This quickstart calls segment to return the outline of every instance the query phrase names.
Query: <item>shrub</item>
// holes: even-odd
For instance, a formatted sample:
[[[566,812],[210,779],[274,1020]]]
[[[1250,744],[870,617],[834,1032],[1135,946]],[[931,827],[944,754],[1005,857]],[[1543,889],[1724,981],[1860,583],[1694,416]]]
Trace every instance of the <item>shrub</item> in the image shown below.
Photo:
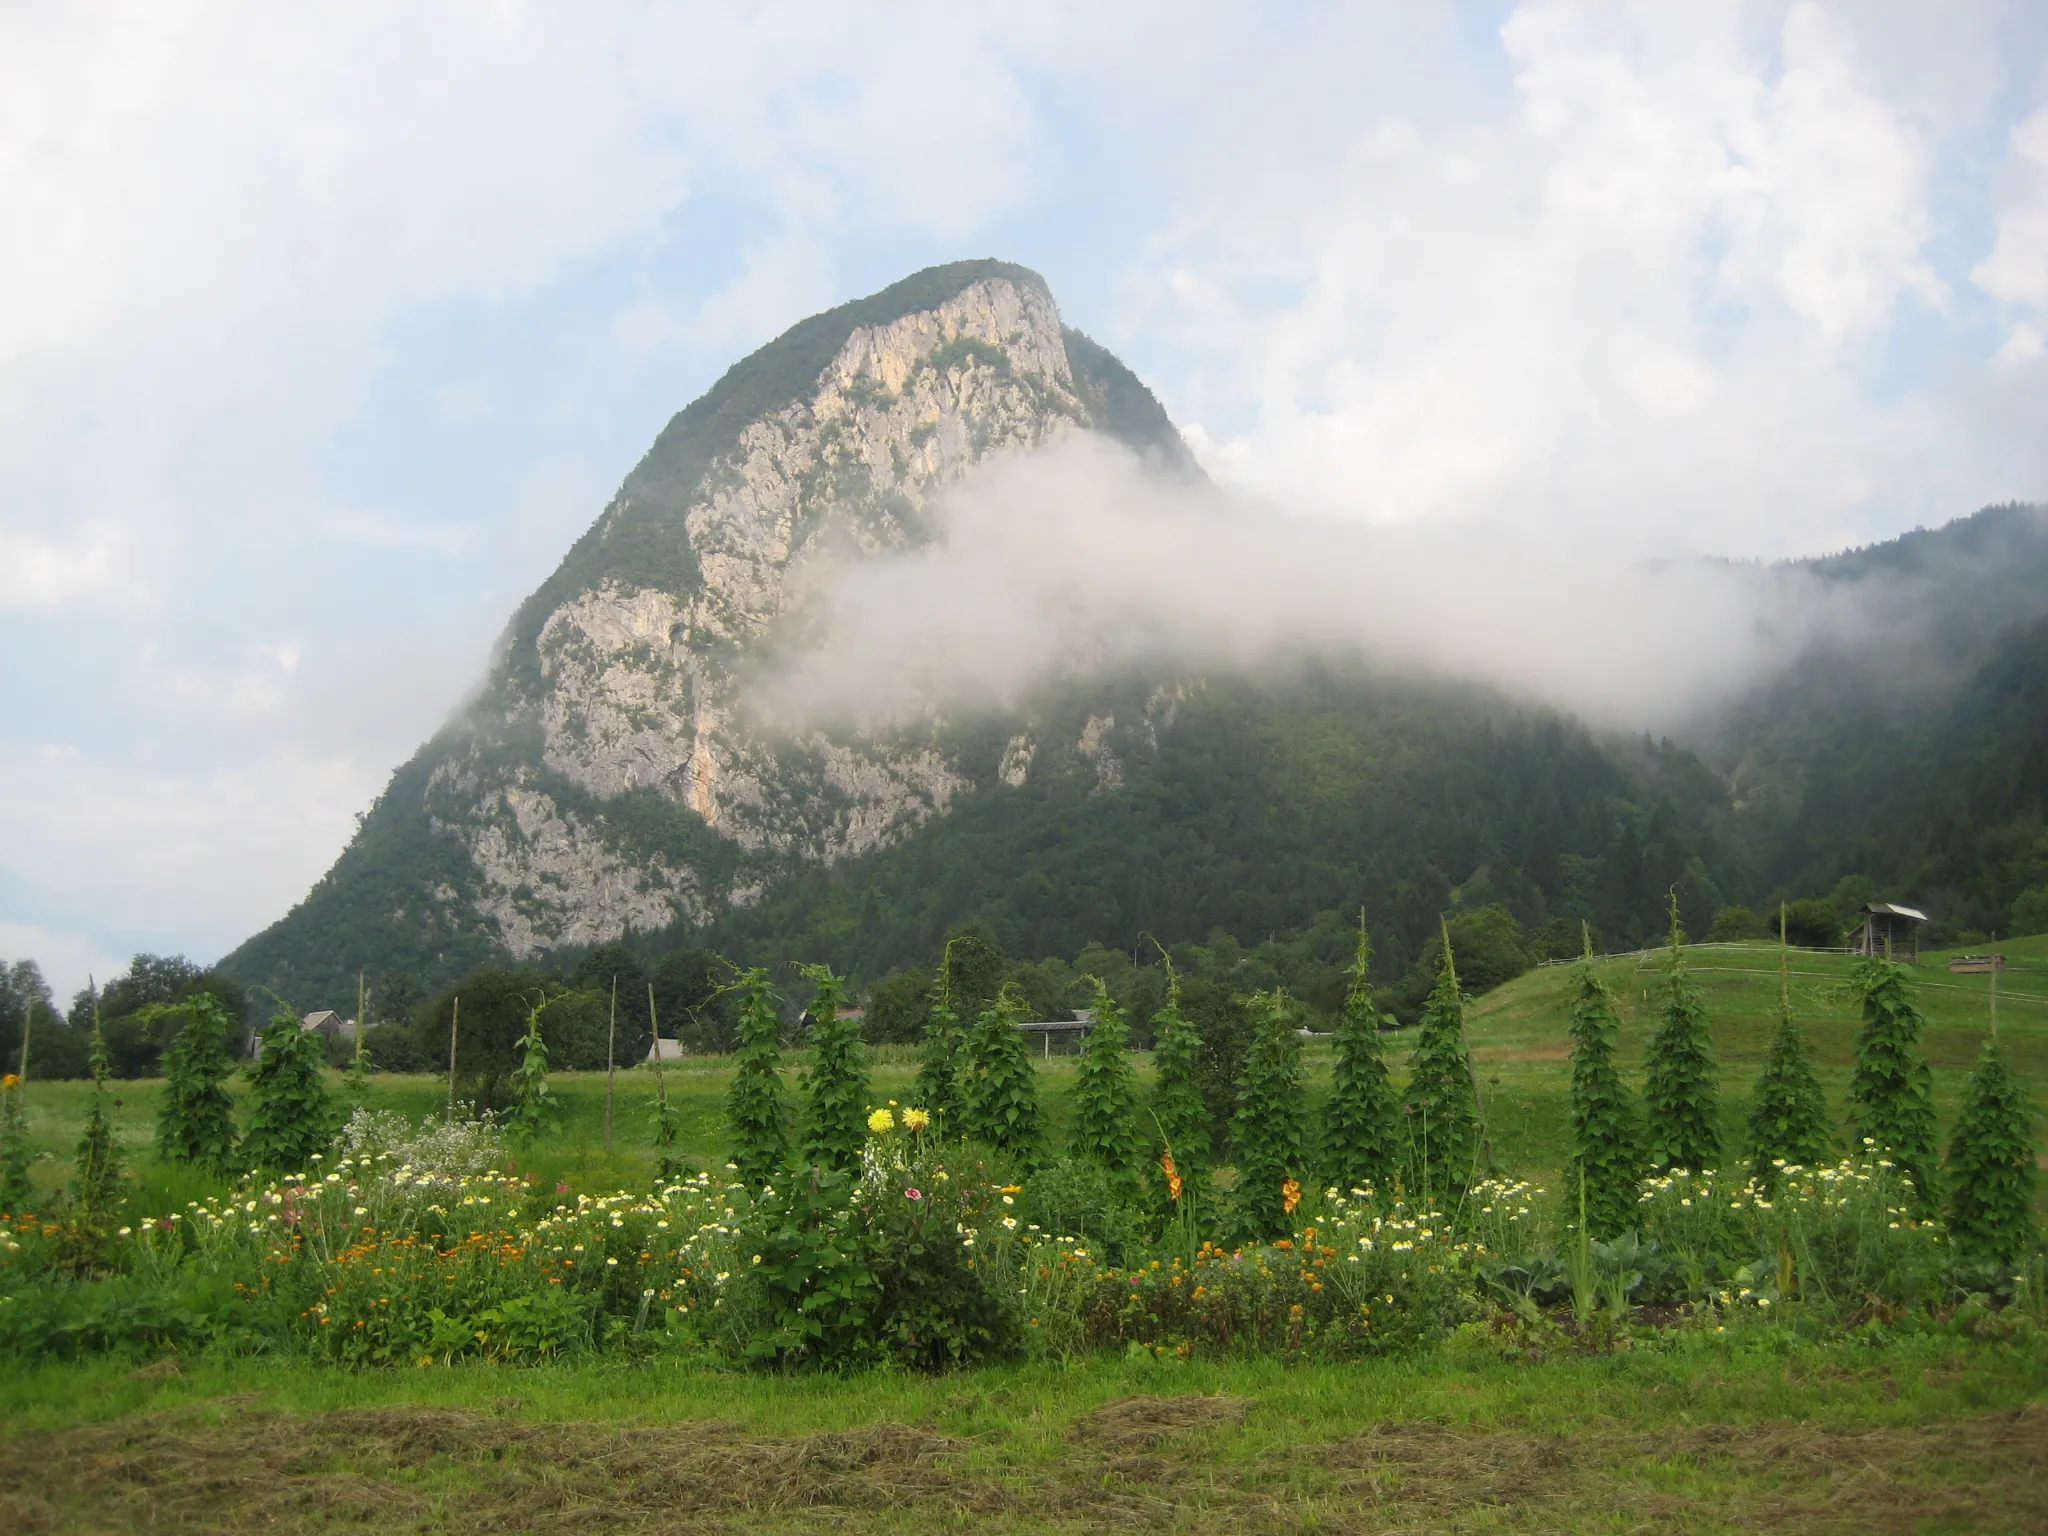
[[[306,1169],[315,1153],[324,1152],[333,1134],[335,1117],[322,1072],[323,1052],[317,1035],[304,1029],[290,1009],[280,1009],[260,1037],[260,1057],[250,1069],[252,1116],[241,1146],[241,1160],[254,1169],[275,1172]]]
[[[1138,1153],[1136,1076],[1129,1055],[1129,1029],[1122,1012],[1099,978],[1096,982],[1094,1019],[1078,1066],[1073,1094],[1072,1152],[1075,1157],[1095,1162],[1113,1172],[1127,1172],[1136,1164]]]
[[[799,969],[817,987],[809,1009],[812,1017],[810,1065],[803,1082],[805,1100],[801,1133],[801,1152],[807,1161],[835,1168],[849,1168],[859,1157],[863,1144],[870,1087],[858,1019],[839,1015],[846,996],[843,981],[823,965],[806,965]]]
[[[725,1098],[730,1159],[748,1188],[760,1188],[789,1156],[781,1083],[780,1020],[765,968],[754,968],[742,973],[736,984],[744,996],[738,1017],[739,1046],[735,1075]]]
[[[1447,926],[1442,931],[1441,961],[1438,979],[1424,1007],[1411,1065],[1406,1107],[1409,1166],[1415,1185],[1425,1201],[1468,1186],[1476,1172],[1480,1139],[1475,1090],[1463,1025],[1463,1002]]]
[[[540,1018],[554,1000],[537,991],[530,1005],[527,1030],[518,1043],[518,1059],[510,1077],[511,1109],[506,1121],[509,1134],[527,1144],[560,1128],[559,1108],[549,1084],[550,1068],[549,1052]]]
[[[1036,1166],[1042,1157],[1041,1119],[1035,1070],[1016,1026],[1021,1016],[1022,1002],[1014,991],[1005,988],[981,1013],[968,1044],[968,1066],[961,1085],[963,1133],[1011,1156],[1027,1168]]]
[[[365,1032],[364,1047],[376,1071],[405,1074],[434,1072],[438,1066],[445,1068],[445,1034],[442,1040],[444,1054],[438,1063],[421,1048],[417,1032],[410,1023],[388,1021],[373,1026]]]
[[[1852,984],[1860,1000],[1863,1022],[1857,1037],[1849,1094],[1859,1134],[1886,1152],[1915,1181],[1923,1207],[1933,1199],[1937,1130],[1929,1069],[1918,1047],[1926,1021],[1910,998],[1907,968],[1883,957],[1870,957],[1857,966]]]
[[[1320,1150],[1323,1178],[1341,1190],[1392,1185],[1403,1151],[1399,1104],[1393,1090],[1380,1037],[1380,1014],[1369,978],[1371,942],[1361,914],[1358,941],[1337,1026],[1331,1090],[1324,1109]]]
[[[1570,1033],[1572,1041],[1572,1149],[1563,1186],[1566,1200],[1575,1204],[1582,1195],[1587,1231],[1593,1237],[1607,1240],[1634,1226],[1637,1188],[1644,1165],[1641,1121],[1616,1064],[1619,1026],[1610,994],[1593,968],[1589,937],[1582,959],[1573,970]]]
[[[1165,1001],[1154,1014],[1150,1025],[1155,1035],[1153,1117],[1161,1139],[1160,1158],[1170,1157],[1175,1166],[1172,1177],[1181,1181],[1177,1194],[1172,1188],[1162,1160],[1159,1184],[1164,1208],[1179,1206],[1198,1215],[1212,1188],[1212,1128],[1200,1081],[1202,1040],[1195,1026],[1181,1010],[1179,978],[1167,957],[1168,983]]]
[[[1300,1076],[1301,1042],[1293,1027],[1291,1006],[1283,992],[1257,995],[1251,1003],[1260,1025],[1247,1057],[1232,1129],[1236,1151],[1235,1228],[1249,1240],[1264,1241],[1290,1232],[1306,1169],[1306,1121]]]
[[[1720,1162],[1718,1098],[1711,1036],[1701,993],[1685,969],[1677,897],[1671,900],[1670,954],[1662,990],[1659,1024],[1650,1042],[1646,1065],[1645,1106],[1651,1167],[1658,1170],[1713,1168]]]
[[[228,1049],[233,1025],[216,997],[202,992],[181,1003],[146,1010],[152,1027],[171,1036],[162,1058],[167,1081],[159,1113],[157,1143],[161,1156],[224,1172],[233,1164],[237,1136],[233,1103],[225,1085],[234,1068]]]
[[[942,1132],[951,1136],[962,1133],[962,1101],[960,1080],[965,1043],[951,991],[942,984],[928,996],[920,1050],[920,1067],[914,1091],[917,1101],[933,1115]]]
[[[1949,1226],[1957,1253],[1964,1261],[1981,1265],[2009,1265],[2032,1252],[2036,1240],[2033,1207],[2036,1160],[2031,1112],[2021,1082],[2014,1076],[2002,1046],[1994,1036],[1987,1041],[1967,1087],[1964,1104],[1949,1144],[1946,1170],[1949,1195]]]
[[[1148,1251],[1148,1213],[1135,1206],[1131,1182],[1113,1176],[1099,1164],[1064,1161],[1032,1172],[1020,1187],[1008,1186],[998,1192],[997,1203],[1002,1209],[998,1224],[1006,1217],[1017,1222],[1026,1233],[1062,1234],[1079,1240],[1111,1264],[1138,1263]],[[1001,1197],[1006,1193],[1014,1196],[1014,1208]]]
[[[1779,1027],[1756,1087],[1748,1126],[1753,1149],[1750,1175],[1767,1188],[1775,1183],[1774,1167],[1785,1164],[1811,1166],[1823,1163],[1832,1152],[1825,1098],[1816,1073],[1813,1053],[1791,1010],[1789,987],[1788,958],[1781,943]]]

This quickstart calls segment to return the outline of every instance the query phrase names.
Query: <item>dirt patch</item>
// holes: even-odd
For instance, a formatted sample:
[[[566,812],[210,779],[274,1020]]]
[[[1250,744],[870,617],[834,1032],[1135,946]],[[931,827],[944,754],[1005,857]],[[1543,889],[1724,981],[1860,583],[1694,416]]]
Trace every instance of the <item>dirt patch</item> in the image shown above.
[[[906,1536],[971,1524],[985,1532],[1072,1530],[1278,1531],[1653,1530],[1855,1531],[1860,1536],[1924,1529],[2048,1530],[2048,1410],[2039,1406],[1912,1428],[1841,1432],[1804,1424],[1716,1425],[1568,1436],[1411,1422],[1381,1423],[1332,1442],[1271,1441],[1262,1422],[1222,1441],[1197,1432],[1246,1422],[1241,1398],[1127,1397],[1082,1416],[1045,1456],[1042,1441],[964,1440],[893,1422],[803,1437],[762,1436],[721,1421],[642,1426],[535,1424],[485,1412],[390,1407],[294,1417],[233,1403],[48,1434],[8,1436],[0,1446],[0,1530],[25,1536],[79,1532],[427,1531],[448,1533],[605,1531],[611,1533],[876,1529],[882,1522]]]

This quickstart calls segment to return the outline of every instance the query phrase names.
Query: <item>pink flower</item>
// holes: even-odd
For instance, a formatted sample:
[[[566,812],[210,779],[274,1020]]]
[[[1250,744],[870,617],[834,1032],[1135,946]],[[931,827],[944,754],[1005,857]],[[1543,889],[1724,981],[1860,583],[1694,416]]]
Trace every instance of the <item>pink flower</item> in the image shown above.
[[[912,1201],[920,1201],[922,1197],[921,1191],[914,1187],[910,1187],[904,1191],[905,1198]]]
[[[558,1182],[554,1192],[558,1194],[563,1194],[569,1192],[569,1185],[565,1182]]]

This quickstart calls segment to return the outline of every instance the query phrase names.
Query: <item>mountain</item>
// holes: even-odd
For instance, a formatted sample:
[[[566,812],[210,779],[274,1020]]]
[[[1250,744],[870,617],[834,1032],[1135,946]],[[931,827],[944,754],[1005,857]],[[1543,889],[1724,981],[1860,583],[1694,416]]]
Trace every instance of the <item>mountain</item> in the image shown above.
[[[650,952],[703,944],[755,961],[815,956],[866,977],[928,958],[954,926],[976,920],[1017,955],[1232,935],[1247,943],[1369,905],[1383,963],[1396,971],[1421,951],[1445,908],[1500,902],[1565,948],[1588,921],[1613,945],[1655,936],[1671,888],[1698,932],[1721,904],[1857,874],[1943,879],[1959,911],[1989,911],[2033,865],[2019,856],[1988,884],[1960,843],[1916,855],[1909,829],[1933,815],[1964,739],[1980,768],[2040,724],[2040,655],[2014,629],[2048,609],[2048,543],[2038,513],[2011,508],[1808,567],[1814,581],[1885,597],[1882,637],[1812,646],[1688,745],[1611,738],[1481,689],[1379,674],[1363,663],[1304,663],[1257,681],[1159,670],[1062,679],[1004,713],[933,715],[885,730],[769,732],[747,710],[750,677],[803,631],[810,577],[826,563],[915,549],[934,536],[937,501],[979,463],[1093,431],[1123,443],[1163,476],[1200,475],[1158,400],[1114,356],[1064,324],[1041,277],[1000,261],[939,266],[798,325],[741,362],[672,420],[559,567],[513,615],[474,700],[396,772],[336,864],[297,907],[220,964],[309,1008],[352,997],[356,971],[398,969],[436,985],[492,957],[551,961],[618,939]],[[2039,819],[2039,763],[2022,752],[1991,794],[2002,827]]]

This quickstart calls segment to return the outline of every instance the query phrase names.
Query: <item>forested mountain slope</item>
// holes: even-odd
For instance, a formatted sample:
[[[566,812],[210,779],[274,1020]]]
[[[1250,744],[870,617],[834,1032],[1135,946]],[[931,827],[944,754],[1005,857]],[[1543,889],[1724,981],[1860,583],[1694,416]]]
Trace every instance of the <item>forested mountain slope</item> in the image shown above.
[[[1443,910],[1501,902],[1558,946],[1589,921],[1610,946],[1654,937],[1671,887],[1696,931],[1719,906],[1867,872],[1977,919],[2040,877],[2042,686],[2048,540],[2037,513],[2007,508],[1812,566],[1824,583],[1887,594],[1882,636],[1805,653],[1690,745],[1597,737],[1576,722],[1483,691],[1378,675],[1362,663],[1301,664],[1262,680],[1171,671],[1066,678],[997,717],[928,716],[884,731],[767,732],[746,710],[752,670],[800,620],[815,564],[916,549],[933,536],[937,501],[977,464],[1094,431],[1135,447],[1165,476],[1198,474],[1159,402],[1111,354],[1063,324],[1045,283],[1026,269],[983,260],[933,269],[791,328],[677,415],[558,569],[513,616],[476,701],[398,770],[344,853],[303,902],[221,962],[228,975],[274,987],[303,1008],[349,1002],[357,971],[402,970],[431,986],[493,957],[552,961],[619,939],[649,953],[707,944],[750,959],[821,958],[868,978],[931,954],[950,929],[973,920],[1016,955],[1205,938],[1218,928],[1249,944],[1331,912],[1370,908],[1391,971],[1413,959]]]

